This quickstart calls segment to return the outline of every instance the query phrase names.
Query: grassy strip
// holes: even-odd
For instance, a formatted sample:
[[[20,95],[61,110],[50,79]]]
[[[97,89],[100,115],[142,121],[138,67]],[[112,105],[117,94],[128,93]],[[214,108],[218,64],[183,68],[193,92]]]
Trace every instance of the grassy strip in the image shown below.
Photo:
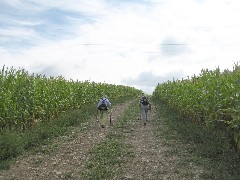
[[[201,174],[201,179],[228,179],[235,180],[239,179],[240,175],[239,164],[240,166],[240,161],[239,157],[230,146],[228,138],[224,132],[218,131],[212,131],[212,130],[187,120],[179,116],[177,113],[158,102],[155,102],[158,115],[162,119],[158,123],[159,127],[162,123],[166,123],[170,129],[165,129],[165,131],[160,126],[159,128],[167,139],[166,143],[175,148],[173,153],[185,160],[183,161],[188,163],[193,162],[203,167],[207,170]],[[176,139],[180,139],[187,147],[180,147],[184,149],[178,149],[177,144],[171,144]]]
[[[54,138],[68,133],[71,129],[71,127],[77,126],[81,126],[87,122],[95,115],[96,111],[96,105],[92,105],[90,106],[86,106],[79,110],[77,109],[71,110],[66,113],[63,113],[57,117],[57,118],[50,122],[42,122],[38,124],[33,128],[27,132],[13,131],[8,131],[8,130],[0,132],[0,169],[8,169],[15,158],[22,154],[23,152],[30,151],[39,147],[42,152],[47,150],[41,150],[40,145],[47,144]],[[112,102],[113,106],[115,104],[122,103],[127,100],[123,98]]]
[[[106,137],[106,139],[94,148],[90,153],[90,157],[86,164],[87,172],[83,173],[84,179],[114,179],[121,176],[124,172],[124,168],[123,166],[127,161],[131,161],[133,157],[132,146],[124,142],[127,135],[123,133],[131,129],[130,125],[136,118],[138,114],[138,107],[133,104],[138,104],[135,102],[129,106],[129,109],[125,110],[123,116],[119,118],[117,123],[114,127],[109,133]]]
[[[40,123],[30,130],[26,132],[10,131],[2,131],[0,134],[0,169],[8,169],[10,165],[14,160],[14,158],[20,155],[25,151],[29,151],[43,144],[49,143],[55,137],[63,135],[69,132],[71,126],[79,126],[89,120],[95,112],[95,108],[91,106],[87,106],[79,110],[72,110],[67,113],[61,115],[56,119],[50,122],[46,122]]]

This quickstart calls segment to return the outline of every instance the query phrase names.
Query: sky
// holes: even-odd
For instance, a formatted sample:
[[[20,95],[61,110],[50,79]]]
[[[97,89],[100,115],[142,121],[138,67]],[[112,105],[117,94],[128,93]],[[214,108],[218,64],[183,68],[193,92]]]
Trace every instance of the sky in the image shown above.
[[[63,76],[66,80],[103,82],[111,84],[131,86],[140,89],[149,94],[153,92],[157,85],[175,79],[183,79],[200,74],[203,69],[215,70],[218,66],[221,70],[227,69],[232,70],[234,64],[239,62],[240,54],[240,1],[234,0],[107,0],[0,0],[0,66],[19,68],[23,68],[29,72],[49,76]]]

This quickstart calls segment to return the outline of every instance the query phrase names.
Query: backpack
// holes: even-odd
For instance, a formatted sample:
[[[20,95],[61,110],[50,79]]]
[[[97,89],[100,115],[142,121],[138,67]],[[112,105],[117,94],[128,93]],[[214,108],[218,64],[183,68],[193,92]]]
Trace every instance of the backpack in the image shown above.
[[[146,97],[142,97],[141,102],[140,100],[141,104],[146,105],[150,104],[149,103],[148,99]]]
[[[100,106],[97,108],[100,110],[107,110],[106,99],[101,99],[101,101],[102,101]]]

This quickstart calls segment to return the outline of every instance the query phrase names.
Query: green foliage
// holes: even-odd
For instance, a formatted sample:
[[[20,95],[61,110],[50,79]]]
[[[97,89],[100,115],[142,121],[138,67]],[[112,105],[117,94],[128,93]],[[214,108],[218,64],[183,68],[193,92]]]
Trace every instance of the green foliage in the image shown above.
[[[137,96],[142,92],[132,87],[102,83],[98,83],[86,81],[80,82],[78,81],[66,80],[62,77],[47,77],[39,75],[30,74],[23,69],[4,68],[0,72],[0,133],[0,145],[1,149],[0,156],[1,161],[0,166],[4,168],[8,166],[3,163],[21,154],[23,150],[27,150],[37,146],[55,137],[63,134],[67,132],[69,126],[77,126],[88,121],[91,116],[95,115],[97,102],[102,95],[106,95],[111,100],[112,104],[122,102]]]
[[[107,95],[111,101],[118,101],[121,99],[136,97],[141,91],[132,87],[117,85],[102,83],[98,83],[86,81],[78,82],[80,81],[66,80],[61,76],[57,77],[47,77],[39,75],[30,74],[23,69],[4,68],[0,72],[0,129],[17,129],[24,130],[28,129],[36,123],[34,122],[49,121],[57,117],[60,113],[68,111],[72,109],[79,109],[96,103],[103,94]]]
[[[158,85],[154,91],[153,96],[154,99],[159,100],[167,104],[182,115],[186,117],[190,117],[194,121],[215,129],[222,129],[226,130],[227,126],[235,132],[234,138],[235,144],[236,149],[240,150],[240,133],[239,135],[240,121],[239,119],[240,115],[240,109],[239,111],[240,103],[240,68],[236,63],[232,70],[234,71],[224,70],[222,73],[219,68],[212,70],[202,70],[200,76],[195,76],[195,75],[191,78],[179,80],[169,81],[165,83]]]
[[[52,137],[56,137],[62,135],[68,130],[67,127],[61,127],[56,124],[52,123],[44,123],[40,124],[35,128],[25,133],[25,138],[24,138],[26,142],[24,148],[27,149],[37,146],[45,141],[54,138]]]
[[[70,126],[79,126],[83,123],[87,122],[92,117],[94,109],[90,106],[79,109],[81,110],[72,110],[66,113],[62,113],[59,117],[51,121],[47,122],[42,122],[38,123],[35,127],[25,132],[13,131],[15,130],[7,131],[2,131],[0,135],[0,150],[1,148],[0,155],[0,168],[4,169],[9,167],[8,161],[20,155],[24,151],[29,150],[51,140],[53,138],[64,134],[68,132]]]
[[[79,109],[74,109],[67,112],[69,113],[62,114],[57,120],[56,124],[61,127],[78,126],[83,123],[89,120],[89,117],[93,116],[96,112],[95,103],[93,107],[93,105],[89,106],[86,106]]]
[[[205,172],[202,174],[202,178],[213,179],[239,179],[240,174],[239,167],[240,160],[239,157],[230,146],[226,132],[219,130],[214,130],[208,127],[204,126],[182,116],[177,112],[173,109],[166,106],[166,104],[160,101],[155,101],[158,117],[162,119],[158,123],[160,127],[163,120],[169,128],[164,132],[160,132],[165,134],[168,138],[168,142],[174,142],[178,139],[188,145],[188,146],[181,147],[185,149],[172,149],[176,150],[171,153],[177,153],[177,151],[181,151],[186,152],[186,156],[184,153],[177,155],[182,156],[186,159],[181,162],[185,162],[187,161],[191,162],[195,162],[203,166],[207,169],[209,169],[209,172]],[[178,148],[177,146],[171,145],[176,148]],[[209,176],[208,178],[204,176]]]
[[[21,133],[17,132],[5,131],[0,134],[0,150],[1,148],[0,155],[0,161],[1,161],[15,157],[20,154],[23,150],[24,146],[24,143],[23,138]]]

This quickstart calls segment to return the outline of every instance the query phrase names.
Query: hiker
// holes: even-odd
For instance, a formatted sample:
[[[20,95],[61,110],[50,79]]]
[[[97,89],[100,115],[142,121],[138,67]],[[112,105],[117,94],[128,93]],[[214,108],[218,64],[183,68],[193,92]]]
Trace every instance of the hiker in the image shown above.
[[[145,93],[143,93],[141,98],[140,99],[139,103],[140,109],[140,121],[142,117],[142,119],[144,124],[144,126],[146,126],[147,118],[148,118],[147,113],[148,115],[148,110],[151,110],[151,104],[147,97],[143,94]]]
[[[105,94],[99,101],[97,105],[97,116],[100,111],[100,121],[99,121],[101,125],[101,126],[103,129],[106,125],[109,115],[108,110],[111,105],[110,101],[109,100],[106,96]]]

